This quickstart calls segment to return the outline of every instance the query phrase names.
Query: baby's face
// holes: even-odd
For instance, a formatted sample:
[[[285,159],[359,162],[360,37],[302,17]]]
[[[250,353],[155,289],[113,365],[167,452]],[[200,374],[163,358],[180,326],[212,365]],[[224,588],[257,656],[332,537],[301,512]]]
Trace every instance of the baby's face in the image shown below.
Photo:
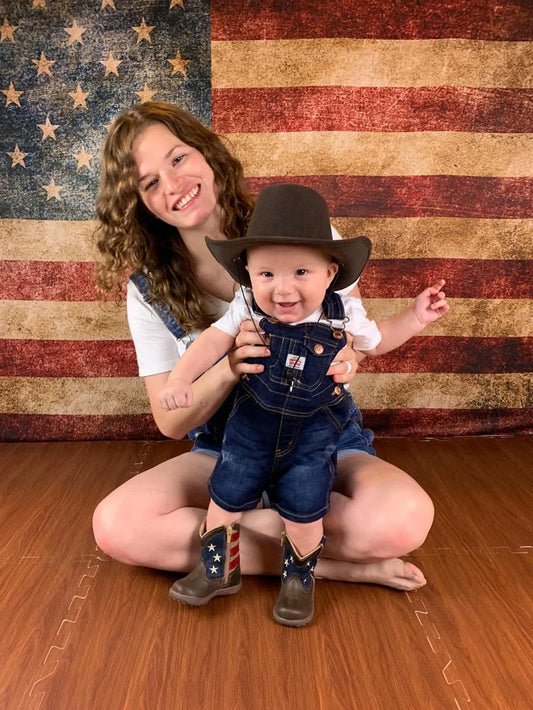
[[[281,322],[290,323],[301,321],[308,317],[321,306],[326,290],[331,283],[339,267],[329,256],[318,249],[307,247],[279,245],[255,246],[247,251],[247,266],[255,299],[260,308],[270,316]]]

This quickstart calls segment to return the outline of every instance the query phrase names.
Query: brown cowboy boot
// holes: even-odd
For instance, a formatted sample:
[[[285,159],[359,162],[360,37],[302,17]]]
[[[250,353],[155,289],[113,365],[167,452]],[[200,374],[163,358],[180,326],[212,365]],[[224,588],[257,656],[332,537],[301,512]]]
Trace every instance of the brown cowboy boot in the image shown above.
[[[179,602],[194,606],[202,606],[206,604],[214,597],[235,594],[241,589],[241,579],[239,546],[240,526],[236,522],[229,526],[220,526],[205,533],[206,522],[204,518],[199,531],[201,542],[201,558],[197,566],[191,573],[175,582],[169,590],[170,597]]]
[[[313,618],[314,610],[314,570],[326,539],[324,536],[319,545],[310,553],[303,558],[300,557],[288,535],[283,532],[282,537],[282,546],[284,542],[283,569],[281,577],[282,586],[273,614],[275,621],[286,626],[298,627],[306,624]]]

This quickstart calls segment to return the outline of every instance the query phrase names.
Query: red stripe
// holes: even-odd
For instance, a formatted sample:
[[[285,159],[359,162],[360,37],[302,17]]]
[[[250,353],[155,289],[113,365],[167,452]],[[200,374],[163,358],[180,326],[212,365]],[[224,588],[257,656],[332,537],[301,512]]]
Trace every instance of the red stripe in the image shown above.
[[[421,0],[414,2],[371,0],[357,3],[352,0],[338,0],[334,3],[311,3],[307,0],[262,0],[258,2],[250,0],[211,0],[211,26],[212,40],[240,40],[338,37],[343,38],[422,39],[450,37],[495,40],[527,40],[533,37],[533,18],[530,4],[525,0]]]
[[[363,410],[364,424],[373,430],[376,436],[392,437],[451,436],[484,435],[504,435],[533,434],[533,415],[531,409],[493,409],[489,410],[431,409],[399,409],[397,410]]]
[[[8,300],[12,299],[19,300],[85,301],[96,300],[95,281],[94,274],[96,265],[86,262],[23,261],[10,260],[0,262],[0,299]]]
[[[138,375],[138,369],[134,347],[132,341],[70,341],[46,340],[0,339],[0,375],[15,377],[133,377]]]
[[[327,200],[332,216],[343,217],[442,217],[522,219],[533,217],[533,178],[506,178],[436,175],[430,176],[328,176],[315,176],[253,177],[246,182],[252,194],[257,194],[266,186],[281,180],[295,182],[314,188]]]
[[[442,336],[425,336],[411,339],[396,350],[376,358],[367,358],[360,364],[360,372],[385,373],[414,373],[419,372],[480,374],[497,373],[525,373],[533,371],[533,338],[510,338],[498,337],[477,338]]]
[[[363,410],[365,426],[370,427],[379,436],[453,436],[483,434],[533,434],[532,409],[464,410],[432,409],[404,409],[399,410]],[[0,441],[62,441],[149,439],[159,440],[164,438],[156,428],[151,415],[74,416],[3,414],[1,421]]]
[[[229,570],[232,571],[239,565],[240,560],[239,556],[238,556],[233,559],[230,560],[229,566]]]
[[[521,338],[424,336],[410,340],[397,350],[377,358],[369,358],[360,366],[362,372],[436,372],[479,373],[528,372],[533,370],[533,338]],[[134,348],[131,341],[52,341],[0,339],[0,376],[21,377],[135,377],[138,373]]]
[[[213,129],[220,133],[252,133],[289,131],[352,131],[381,132],[444,131],[522,133],[533,131],[533,91],[529,89],[493,89],[462,87],[428,87],[416,88],[319,86],[312,87],[257,88],[249,89],[215,89],[212,93]]]
[[[503,260],[443,259],[381,259],[371,260],[360,280],[367,298],[395,298],[412,297],[439,278],[445,278],[447,282],[446,291],[452,297],[491,298],[531,298],[533,294],[533,266],[530,260]],[[60,277],[57,281],[57,292],[53,292],[52,286],[43,291],[33,292],[25,281],[18,281],[20,274],[28,271],[27,267],[31,267],[36,280],[49,276],[53,270],[47,262],[0,262],[0,272],[10,277],[8,281],[0,282],[0,298],[22,300],[93,301],[93,292],[80,290],[78,279],[79,275],[77,267],[69,271],[68,265],[60,264],[59,269]],[[44,277],[41,272],[44,267]]]
[[[1,420],[0,441],[65,441],[104,440],[153,439],[164,439],[153,422],[152,414],[130,415],[100,415],[96,416],[56,415],[2,414]]]
[[[371,260],[361,276],[361,290],[366,298],[407,298],[416,296],[419,292],[440,278],[444,278],[446,282],[444,289],[447,295],[454,298],[505,299],[533,298],[533,261],[521,260],[497,260],[455,259],[437,258],[435,259],[381,259]]]

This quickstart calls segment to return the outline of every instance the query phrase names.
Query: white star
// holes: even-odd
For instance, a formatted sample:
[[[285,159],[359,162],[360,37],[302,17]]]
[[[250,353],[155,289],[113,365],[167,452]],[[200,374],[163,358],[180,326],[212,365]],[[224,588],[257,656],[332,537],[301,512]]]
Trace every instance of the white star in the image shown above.
[[[182,58],[179,50],[177,50],[175,59],[170,59],[166,60],[172,65],[172,77],[178,72],[184,76],[186,76],[186,66],[190,61],[190,60]]]
[[[83,34],[86,30],[86,28],[81,27],[77,24],[76,20],[73,20],[72,27],[68,28],[64,28],[69,35],[68,45],[70,45],[77,41],[78,42],[83,45],[84,43],[82,37]]]
[[[0,38],[0,42],[2,42],[6,39],[8,39],[15,44],[14,33],[18,28],[18,26],[14,26],[10,25],[6,17],[3,24],[0,28],[1,37]]]
[[[78,163],[77,168],[78,172],[81,167],[86,167],[89,169],[91,168],[90,161],[94,156],[91,154],[87,154],[83,145],[80,153],[74,155],[74,156]]]
[[[118,67],[122,62],[122,60],[117,60],[115,59],[112,51],[110,51],[107,61],[99,61],[105,68],[105,78],[111,73],[116,74],[114,75],[119,76],[118,71]]]
[[[12,167],[14,167],[18,164],[25,168],[24,158],[30,154],[22,152],[19,147],[16,143],[14,151],[6,153],[12,158]]]
[[[213,560],[216,562],[220,562],[221,560],[221,555],[217,553],[217,554],[213,556]]]
[[[145,83],[142,91],[138,92],[135,92],[139,97],[142,103],[146,101],[151,101],[154,94],[158,92],[151,90],[150,90],[146,83]]]
[[[60,191],[65,187],[58,185],[56,185],[54,179],[51,179],[50,185],[44,185],[43,188],[47,193],[47,201],[53,198],[58,199],[56,200],[61,201]]]
[[[284,565],[287,566],[289,565],[289,561],[286,557],[284,560]]]
[[[89,92],[83,92],[81,88],[80,84],[78,84],[75,92],[69,92],[69,96],[74,100],[74,110],[78,106],[85,108],[87,108],[86,102],[86,98],[89,96]]]
[[[210,551],[214,551],[216,550],[216,546],[215,545],[211,543],[208,547],[209,552]]]
[[[285,570],[284,569],[282,576],[285,578],[287,575],[287,571]]]
[[[217,567],[214,566],[214,565],[210,568],[210,572],[213,574],[216,574],[217,572]]]
[[[45,124],[38,124],[38,127],[43,131],[43,135],[42,140],[45,140],[45,138],[50,137],[56,140],[55,131],[60,125],[52,125],[47,115]]]
[[[150,35],[151,31],[156,27],[154,26],[148,26],[145,21],[144,17],[142,17],[141,25],[136,27],[132,27],[133,30],[137,32],[138,35],[137,42],[138,45],[142,40],[146,40],[149,43],[151,43],[151,39]]]

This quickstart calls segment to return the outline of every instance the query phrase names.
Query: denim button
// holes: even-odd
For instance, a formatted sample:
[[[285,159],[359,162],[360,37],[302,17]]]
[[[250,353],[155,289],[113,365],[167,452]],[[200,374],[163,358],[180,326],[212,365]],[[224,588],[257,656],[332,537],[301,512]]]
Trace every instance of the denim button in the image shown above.
[[[316,344],[313,349],[315,353],[315,354],[320,355],[324,352],[324,347],[320,344]]]

